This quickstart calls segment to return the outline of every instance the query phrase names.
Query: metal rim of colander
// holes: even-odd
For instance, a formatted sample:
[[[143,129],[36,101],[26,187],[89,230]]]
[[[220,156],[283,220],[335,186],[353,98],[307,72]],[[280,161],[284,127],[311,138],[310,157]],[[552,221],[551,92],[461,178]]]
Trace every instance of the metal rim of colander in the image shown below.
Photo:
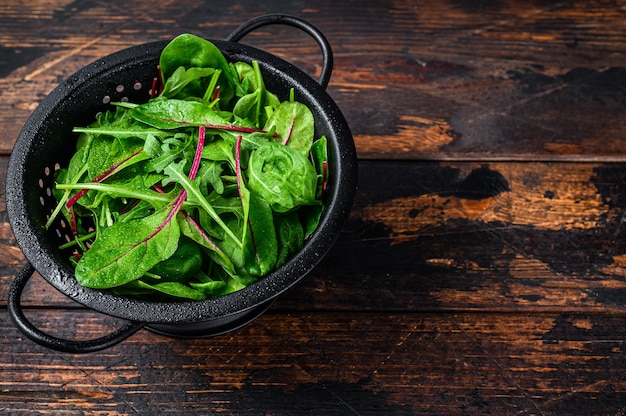
[[[132,321],[155,323],[201,322],[245,311],[275,298],[299,281],[318,263],[334,243],[350,211],[356,190],[356,152],[349,128],[340,110],[322,87],[307,75],[286,61],[258,49],[234,42],[212,40],[230,60],[257,61],[269,77],[280,77],[281,82],[290,83],[301,96],[313,106],[319,122],[329,128],[326,133],[330,144],[331,174],[334,178],[328,197],[329,202],[318,228],[301,249],[288,263],[252,285],[229,295],[203,301],[155,302],[127,298],[83,287],[77,283],[70,268],[54,254],[40,219],[35,220],[29,215],[28,194],[38,187],[46,192],[41,185],[24,182],[33,167],[33,155],[44,139],[41,134],[46,131],[46,123],[64,123],[59,118],[59,107],[67,106],[82,91],[89,90],[89,83],[105,81],[107,77],[126,68],[135,67],[139,64],[153,61],[168,41],[157,41],[124,49],[94,62],[78,71],[50,93],[28,119],[14,146],[7,173],[6,197],[9,220],[17,242],[27,259],[42,276],[57,289],[80,304],[103,313]],[[38,166],[43,170],[50,167]]]

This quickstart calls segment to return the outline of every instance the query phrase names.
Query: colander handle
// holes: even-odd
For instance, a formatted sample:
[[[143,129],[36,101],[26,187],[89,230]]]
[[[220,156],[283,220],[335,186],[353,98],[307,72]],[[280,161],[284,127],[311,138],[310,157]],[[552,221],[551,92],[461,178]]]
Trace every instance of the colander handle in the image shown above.
[[[73,353],[89,353],[105,349],[113,346],[123,341],[145,326],[145,323],[140,323],[130,322],[116,331],[100,338],[89,340],[68,340],[55,337],[42,331],[34,326],[25,316],[22,310],[20,302],[21,295],[26,284],[34,272],[34,268],[31,264],[27,262],[16,276],[10,288],[8,300],[8,309],[13,320],[18,328],[23,332],[26,337],[39,344],[48,348],[59,351]]]
[[[250,32],[260,27],[269,25],[280,24],[292,26],[301,29],[312,37],[317,42],[321,49],[323,57],[323,64],[321,74],[318,81],[321,86],[326,88],[329,82],[331,76],[333,65],[333,55],[331,47],[327,39],[319,29],[307,21],[294,16],[279,14],[268,14],[256,17],[244,23],[234,30],[226,39],[228,41],[237,42]]]

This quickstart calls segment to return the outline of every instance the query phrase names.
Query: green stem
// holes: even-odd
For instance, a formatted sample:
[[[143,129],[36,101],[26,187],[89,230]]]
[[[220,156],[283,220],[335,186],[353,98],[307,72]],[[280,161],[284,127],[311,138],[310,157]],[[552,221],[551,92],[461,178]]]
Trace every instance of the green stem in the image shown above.
[[[243,246],[240,241],[235,235],[229,227],[225,224],[221,218],[198,189],[187,176],[183,175],[175,169],[171,169],[171,173],[177,176],[179,182],[187,192],[189,195],[193,195],[195,199],[199,204],[224,231],[225,233],[237,243],[240,248]]]
[[[75,238],[75,239],[68,242],[59,246],[59,249],[63,250],[64,249],[77,245],[92,238],[96,236],[97,233],[98,232],[94,231],[79,237]]]
[[[48,229],[52,224],[56,218],[63,208],[65,204],[68,199],[72,189],[67,189],[59,200],[58,203],[45,225],[45,228]],[[75,184],[80,178],[87,170],[88,166],[86,162],[78,173],[72,180],[70,184]],[[57,184],[55,186],[58,190],[61,184]]]
[[[110,184],[89,182],[89,183],[56,184],[57,189],[66,190],[87,189],[92,190],[96,190],[113,194],[120,197],[125,197],[133,199],[140,199],[156,203],[167,203],[171,202],[171,198],[164,194],[153,191],[146,191],[134,189],[130,189],[126,186]]]

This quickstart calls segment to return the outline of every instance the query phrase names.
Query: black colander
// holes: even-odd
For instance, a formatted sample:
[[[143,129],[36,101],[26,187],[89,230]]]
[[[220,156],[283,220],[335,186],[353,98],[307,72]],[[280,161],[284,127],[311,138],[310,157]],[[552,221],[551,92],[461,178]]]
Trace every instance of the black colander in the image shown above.
[[[69,253],[57,248],[71,237],[70,225],[60,218],[48,230],[43,226],[57,203],[53,195],[54,171],[67,164],[75,147],[76,137],[71,131],[73,127],[89,124],[98,112],[107,110],[110,101],[146,102],[149,98],[152,80],[156,75],[160,53],[169,41],[158,41],[128,48],[96,61],[80,70],[63,82],[44,99],[27,121],[17,139],[8,167],[6,190],[6,200],[9,220],[18,245],[25,255],[27,263],[13,281],[9,295],[8,307],[14,322],[27,337],[42,345],[58,350],[77,353],[95,351],[117,344],[143,327],[165,335],[183,337],[206,337],[234,330],[259,317],[280,294],[302,279],[322,258],[332,246],[349,214],[356,190],[357,162],[355,147],[349,128],[340,110],[325,90],[332,71],[332,52],[327,40],[319,30],[308,22],[292,16],[278,15],[264,15],[251,20],[236,29],[225,41],[211,40],[223,53],[229,61],[259,62],[268,90],[275,92],[283,100],[287,99],[291,88],[295,89],[296,97],[310,108],[314,115],[316,136],[326,135],[329,145],[329,189],[321,222],[299,253],[283,266],[251,286],[229,295],[203,301],[177,301],[155,302],[124,297],[83,287],[76,282],[69,260]],[[111,334],[90,341],[76,341],[57,338],[38,329],[26,319],[20,305],[20,297],[26,283],[35,271],[66,296],[91,309],[129,321],[124,327]],[[237,42],[253,29],[270,24],[285,24],[300,28],[314,38],[320,46],[323,54],[323,66],[319,82],[284,60],[255,48]]]

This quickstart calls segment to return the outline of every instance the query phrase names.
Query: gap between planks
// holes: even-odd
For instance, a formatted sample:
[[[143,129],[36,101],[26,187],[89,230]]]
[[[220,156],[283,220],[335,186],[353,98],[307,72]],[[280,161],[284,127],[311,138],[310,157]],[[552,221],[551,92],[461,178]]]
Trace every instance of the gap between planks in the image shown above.
[[[444,154],[408,154],[404,153],[376,154],[364,152],[358,154],[359,161],[383,161],[448,162],[487,162],[544,163],[626,163],[626,154],[622,155],[552,155],[530,154],[504,154],[500,155],[486,154],[460,154],[456,155],[452,154],[448,155]]]

